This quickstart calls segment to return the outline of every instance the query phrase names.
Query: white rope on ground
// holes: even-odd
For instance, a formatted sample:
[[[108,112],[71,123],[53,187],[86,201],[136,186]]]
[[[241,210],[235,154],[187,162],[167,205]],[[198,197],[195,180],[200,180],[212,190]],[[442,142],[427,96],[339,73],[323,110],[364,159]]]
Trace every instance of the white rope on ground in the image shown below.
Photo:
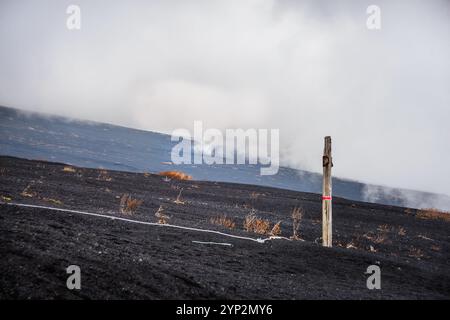
[[[37,205],[25,204],[10,202],[0,202],[0,204],[4,204],[13,206],[33,208],[52,210],[52,211],[67,212],[104,218],[132,223],[155,226],[164,227],[187,230],[199,232],[210,233],[224,236],[239,239],[252,241],[260,243],[264,243],[269,240],[280,239],[284,239],[291,240],[287,238],[271,236],[272,237],[261,239],[263,238],[254,238],[234,235],[213,230],[196,228],[176,225],[155,223],[136,220],[124,218],[108,215],[96,213],[82,211],[69,209],[65,209],[45,206]]]
[[[191,242],[199,244],[213,245],[217,245],[228,246],[232,247],[233,245],[229,243],[222,243],[216,242],[212,242],[196,241],[194,240]]]

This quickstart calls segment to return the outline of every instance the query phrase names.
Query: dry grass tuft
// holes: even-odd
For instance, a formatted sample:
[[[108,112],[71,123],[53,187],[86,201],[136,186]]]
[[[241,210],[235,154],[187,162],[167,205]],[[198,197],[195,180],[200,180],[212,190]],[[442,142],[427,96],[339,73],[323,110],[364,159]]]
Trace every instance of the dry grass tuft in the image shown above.
[[[175,180],[192,180],[192,176],[191,176],[179,171],[163,171],[165,172],[160,172],[159,175],[168,178]]]
[[[441,247],[437,245],[433,245],[431,246],[431,250],[432,250],[436,252],[437,252],[441,251]]]
[[[382,244],[388,242],[389,238],[389,233],[393,231],[395,232],[394,228],[393,228],[386,224],[385,224],[378,226],[375,232],[368,232],[362,235],[362,237],[369,240],[375,244]],[[401,228],[400,228],[398,232],[399,235],[405,235],[406,233],[405,229]]]
[[[294,208],[292,211],[291,216],[293,220],[293,234],[292,238],[296,240],[299,239],[301,239],[300,234],[300,228],[301,222],[303,218],[304,212],[303,208],[294,207]]]
[[[161,204],[155,215],[158,219],[158,223],[161,224],[167,224],[170,217],[164,214],[164,210]]]
[[[12,198],[7,196],[1,196],[2,200],[6,202],[8,202],[12,201]]]
[[[209,220],[211,224],[223,226],[229,229],[234,229],[236,225],[234,221],[230,218],[229,218],[225,215],[221,215],[223,216],[214,217]]]
[[[184,203],[185,205],[185,202],[181,200],[181,196],[183,189],[184,188],[181,188],[178,195],[177,196],[176,200],[174,200],[174,203],[183,205]]]
[[[250,197],[250,199],[255,200],[257,200],[260,196],[264,195],[262,193],[254,192],[255,191],[251,192]]]
[[[243,225],[245,230],[249,232],[253,232],[259,234],[270,234],[271,229],[270,227],[270,223],[268,220],[260,219],[253,213],[255,212],[252,212],[246,216]]]
[[[254,226],[253,231],[258,234],[269,234],[270,227],[270,223],[268,220],[260,219],[256,219],[255,222]]]
[[[273,236],[280,236],[281,234],[281,229],[280,224],[281,226],[281,221],[280,221],[274,225],[270,233]]]
[[[365,234],[364,233],[363,237],[371,241],[376,244],[381,244],[387,241],[387,234],[385,233],[375,233],[369,232]]]
[[[76,172],[76,169],[70,166],[66,166],[61,170],[64,172],[69,172],[73,173]]]
[[[411,247],[411,249],[409,251],[408,256],[411,257],[415,258],[419,260],[425,256],[421,249],[415,248],[416,247]]]
[[[356,244],[352,241],[345,246],[347,249],[358,249],[356,245]]]
[[[97,180],[104,181],[112,181],[112,178],[109,176],[108,171],[104,170],[100,170],[98,175]]]
[[[249,213],[245,218],[243,225],[244,229],[249,232],[253,231],[253,226],[255,218],[256,220],[256,215],[252,213]]]
[[[384,233],[388,233],[391,229],[387,224],[383,224],[383,225],[378,226],[377,230]]]
[[[28,184],[26,188],[22,191],[20,195],[24,197],[34,197],[38,194],[37,193],[30,190],[32,185],[32,183]]]
[[[419,238],[429,241],[434,241],[434,240],[428,237],[421,234],[419,234],[418,237]]]
[[[120,201],[120,212],[124,214],[128,214],[130,215],[135,213],[139,207],[143,202],[143,201],[138,199],[134,199],[128,194],[123,194]]]
[[[398,231],[398,235],[403,236],[407,235],[406,234],[406,230],[404,229],[406,228],[400,227]]]
[[[44,198],[41,199],[43,200],[50,203],[57,205],[61,205],[63,204],[62,201],[56,199],[44,197]]]
[[[416,216],[419,218],[424,219],[438,220],[442,220],[448,222],[450,222],[450,212],[441,211],[437,209],[433,208],[429,208],[427,209],[422,209],[418,211],[417,212]]]

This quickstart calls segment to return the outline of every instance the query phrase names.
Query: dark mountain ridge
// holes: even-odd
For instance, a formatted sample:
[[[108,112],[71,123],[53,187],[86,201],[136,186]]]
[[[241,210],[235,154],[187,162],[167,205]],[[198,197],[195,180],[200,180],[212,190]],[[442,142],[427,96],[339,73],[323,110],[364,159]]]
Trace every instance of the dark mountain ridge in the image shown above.
[[[65,163],[82,167],[139,172],[157,172],[169,170],[180,170],[193,176],[195,180],[217,181],[239,183],[316,193],[321,193],[321,174],[281,166],[278,174],[271,176],[260,176],[260,165],[179,165],[175,166],[170,164],[170,156],[173,145],[169,135],[108,124],[89,121],[73,120],[64,117],[41,114],[0,106],[0,155]],[[450,209],[450,197],[426,192],[372,185],[341,178],[333,178],[333,195],[357,201],[365,201],[383,204],[413,207],[438,207],[442,209]]]

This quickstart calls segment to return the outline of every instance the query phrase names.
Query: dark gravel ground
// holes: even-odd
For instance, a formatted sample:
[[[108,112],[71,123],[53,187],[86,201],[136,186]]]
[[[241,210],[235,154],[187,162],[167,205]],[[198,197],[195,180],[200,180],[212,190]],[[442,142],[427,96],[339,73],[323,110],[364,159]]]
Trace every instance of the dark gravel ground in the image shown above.
[[[421,219],[413,209],[355,202],[337,198],[333,199],[334,248],[320,247],[321,221],[321,195],[245,185],[194,181],[167,181],[156,175],[77,168],[72,172],[63,170],[66,165],[0,156],[0,200],[11,204],[0,204],[0,298],[7,299],[222,299],[450,299],[449,252],[449,222],[441,219]],[[215,230],[253,238],[262,236],[242,230],[243,221],[252,209],[257,216],[275,223],[281,220],[282,236],[292,236],[291,210],[297,205],[306,211],[299,230],[304,241],[273,240],[261,243],[201,232],[146,225],[45,209],[17,207],[13,202],[80,210],[156,223],[155,213],[161,205],[171,224]],[[73,264],[81,266],[82,289],[71,291],[66,288],[66,267]],[[366,289],[366,267],[375,263],[381,267],[382,290]],[[144,202],[133,215],[124,215],[119,212],[120,199],[125,192]],[[234,220],[236,227],[231,230],[211,223],[209,218],[224,215]],[[192,241],[225,242],[233,246],[199,244]],[[181,203],[174,202],[181,190]]]

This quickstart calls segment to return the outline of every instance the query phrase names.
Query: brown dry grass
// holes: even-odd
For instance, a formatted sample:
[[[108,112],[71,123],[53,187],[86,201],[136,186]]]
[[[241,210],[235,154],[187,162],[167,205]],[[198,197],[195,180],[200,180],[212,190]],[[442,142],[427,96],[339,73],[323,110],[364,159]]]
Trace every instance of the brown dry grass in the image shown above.
[[[304,212],[303,208],[294,207],[292,211],[291,216],[293,220],[293,234],[292,238],[295,239],[301,239],[300,234],[300,228],[301,222],[303,218]]]
[[[184,188],[181,188],[178,195],[177,196],[176,200],[174,200],[174,203],[183,205],[184,203],[185,205],[185,202],[181,200],[181,196],[183,189]]]
[[[447,212],[443,211],[433,208],[427,208],[429,209],[424,209],[418,210],[416,216],[419,218],[423,219],[440,220],[447,222],[450,222],[450,212]]]
[[[8,202],[12,201],[12,198],[7,196],[1,196],[2,200],[6,202]]]
[[[180,171],[165,171],[158,173],[161,176],[175,180],[192,180],[192,176],[191,176]]]
[[[411,257],[415,258],[419,260],[425,256],[422,250],[414,247],[411,247],[409,251],[408,256]]]
[[[270,233],[273,236],[280,236],[281,234],[281,221],[280,221],[274,225]]]
[[[143,201],[138,199],[134,199],[128,194],[123,194],[120,201],[120,212],[124,214],[128,214],[130,215],[135,213],[139,207],[143,202]]]
[[[350,249],[358,249],[358,248],[353,240],[349,243],[347,244],[346,244],[345,248]]]
[[[250,232],[254,229],[251,227],[253,226],[253,222],[256,218],[256,216],[252,213],[251,213],[247,215],[244,220],[243,226],[246,231]]]
[[[64,172],[69,172],[73,173],[76,172],[76,169],[70,166],[66,166],[61,170]]]
[[[260,196],[264,196],[263,195],[262,193],[255,192],[251,192],[250,197],[250,199],[255,200],[257,200]]]
[[[161,204],[155,215],[158,219],[158,223],[161,224],[167,224],[170,217],[164,214],[164,210]]]
[[[43,199],[42,197],[42,200],[56,205],[61,205],[63,204],[62,201],[56,199],[44,197]]]
[[[236,224],[235,223],[230,217],[229,219],[226,215],[222,215],[220,216],[214,217],[209,220],[211,224],[223,226],[229,229],[235,229]]]
[[[32,185],[32,183],[28,184],[26,188],[22,191],[20,195],[24,197],[33,197],[37,196],[37,193],[30,190]]]
[[[271,229],[270,227],[270,223],[268,220],[260,219],[252,212],[246,216],[244,220],[243,226],[245,230],[249,232],[253,232],[259,234],[270,234]]]
[[[387,241],[387,236],[385,233],[381,233],[375,234],[370,232],[365,234],[364,233],[363,237],[371,241],[376,244],[381,244]]]
[[[390,225],[384,224],[382,225],[381,225],[376,229],[379,231],[385,233],[389,232],[392,229],[388,226]]]
[[[433,245],[431,246],[431,250],[432,250],[436,252],[437,252],[441,251],[441,247],[437,245]]]
[[[97,180],[104,181],[112,181],[112,178],[109,176],[108,171],[104,170],[100,170],[98,175]]]
[[[389,237],[389,233],[394,232],[395,232],[395,228],[391,227],[386,224],[384,224],[377,227],[376,231],[372,232],[368,232],[362,235],[362,237],[369,240],[375,244],[377,244],[390,243]],[[400,228],[398,232],[398,234],[402,236],[406,234],[406,233],[405,229],[401,228]]]

